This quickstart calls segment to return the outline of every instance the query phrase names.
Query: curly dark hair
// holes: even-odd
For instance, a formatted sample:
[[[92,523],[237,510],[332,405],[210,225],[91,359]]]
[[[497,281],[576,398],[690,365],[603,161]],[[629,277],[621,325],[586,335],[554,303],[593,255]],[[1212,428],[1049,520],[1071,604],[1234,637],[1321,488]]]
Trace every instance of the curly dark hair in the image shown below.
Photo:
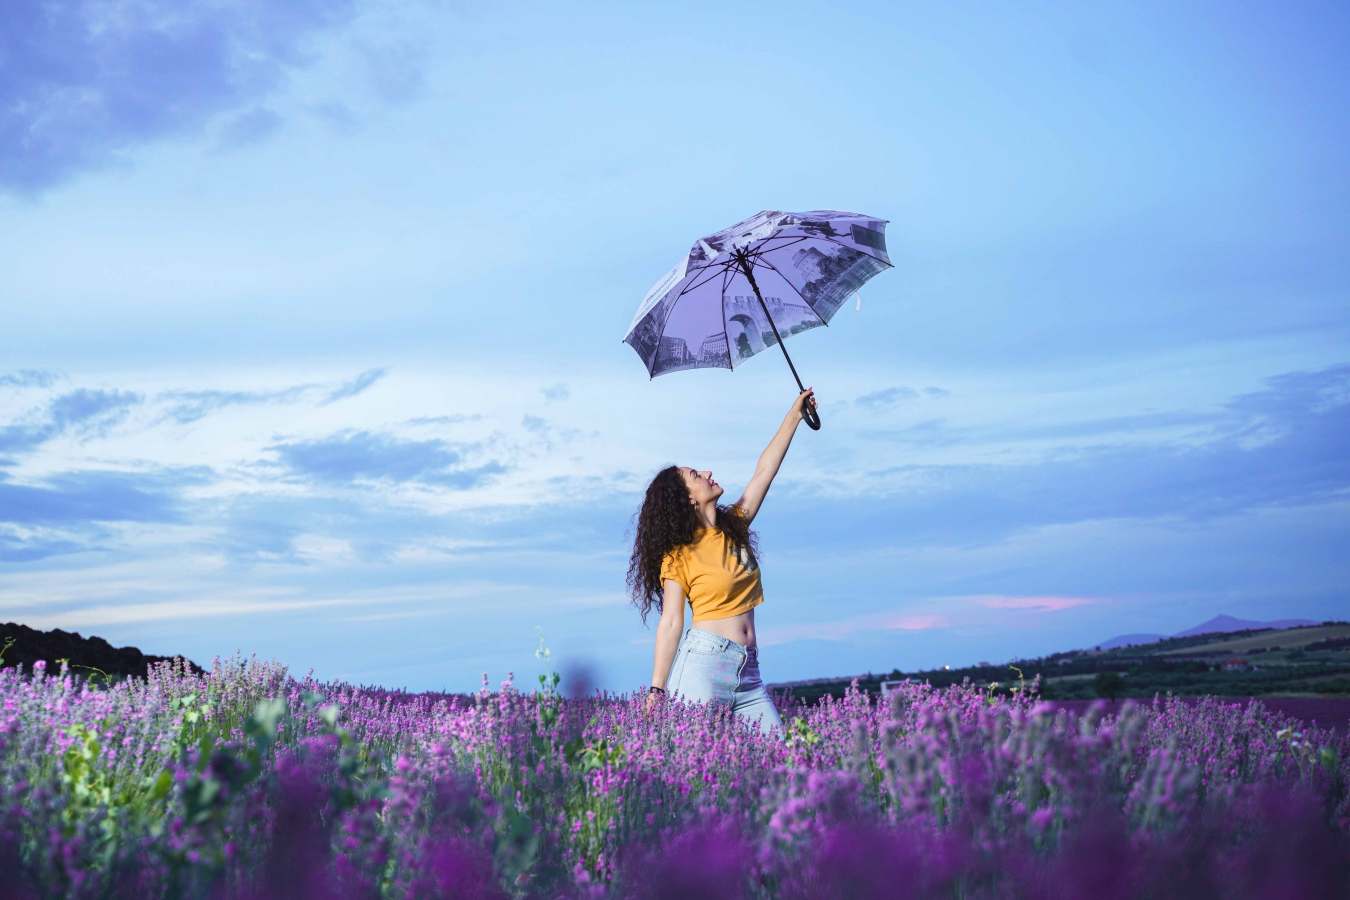
[[[699,522],[680,468],[671,465],[657,473],[648,487],[641,507],[636,516],[635,538],[627,574],[627,582],[634,605],[639,609],[644,625],[653,606],[659,613],[663,611],[664,592],[660,573],[664,557],[673,549],[693,542]],[[743,515],[733,511],[733,505],[716,507],[716,527],[724,533],[738,552],[755,560],[758,549],[756,536]]]

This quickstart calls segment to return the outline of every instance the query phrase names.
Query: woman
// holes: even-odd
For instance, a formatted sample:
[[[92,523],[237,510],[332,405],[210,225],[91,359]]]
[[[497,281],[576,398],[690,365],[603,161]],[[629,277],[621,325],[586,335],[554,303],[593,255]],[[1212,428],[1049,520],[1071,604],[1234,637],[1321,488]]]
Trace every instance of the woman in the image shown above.
[[[690,701],[728,703],[737,715],[756,722],[765,734],[782,728],[781,720],[759,675],[754,610],[763,600],[755,537],[750,527],[787,451],[807,402],[816,405],[811,388],[798,397],[763,454],[741,498],[730,507],[717,505],[723,491],[710,472],[672,465],[658,473],[649,485],[640,511],[628,574],[629,589],[644,621],[653,606],[661,613],[656,633],[650,701],[668,693]],[[687,600],[692,610],[692,627],[684,633],[684,608]]]

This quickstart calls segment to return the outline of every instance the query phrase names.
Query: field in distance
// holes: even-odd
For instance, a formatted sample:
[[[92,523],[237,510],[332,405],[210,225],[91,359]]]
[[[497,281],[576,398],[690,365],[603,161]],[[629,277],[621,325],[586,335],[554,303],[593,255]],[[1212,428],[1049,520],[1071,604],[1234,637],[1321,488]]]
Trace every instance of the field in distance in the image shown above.
[[[775,690],[789,689],[798,699],[811,700],[827,695],[840,697],[855,677],[861,689],[877,693],[883,682],[911,679],[941,687],[968,680],[979,685],[999,684],[993,690],[1003,694],[1019,682],[1018,668],[1028,683],[1039,674],[1045,700],[1087,700],[1105,696],[1147,698],[1170,692],[1178,696],[1273,697],[1350,697],[1350,622],[1327,622],[1317,625],[1284,629],[1269,628],[1171,638],[1150,643],[1106,649],[1073,650],[1040,658],[925,671],[878,673],[770,685]]]

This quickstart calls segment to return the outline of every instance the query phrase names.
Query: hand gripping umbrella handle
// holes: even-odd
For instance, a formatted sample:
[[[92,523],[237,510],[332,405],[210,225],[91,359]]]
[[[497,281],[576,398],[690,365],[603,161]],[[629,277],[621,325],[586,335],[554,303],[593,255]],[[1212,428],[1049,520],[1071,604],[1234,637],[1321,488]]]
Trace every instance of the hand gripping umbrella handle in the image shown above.
[[[821,426],[821,421],[817,410],[808,399],[803,403],[802,410],[802,416],[808,426],[813,430],[818,431]]]

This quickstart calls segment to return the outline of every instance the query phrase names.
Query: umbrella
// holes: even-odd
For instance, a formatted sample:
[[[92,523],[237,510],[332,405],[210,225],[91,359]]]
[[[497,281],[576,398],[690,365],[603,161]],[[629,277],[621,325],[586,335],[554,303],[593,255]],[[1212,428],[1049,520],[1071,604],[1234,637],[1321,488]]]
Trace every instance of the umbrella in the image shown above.
[[[784,338],[828,323],[847,299],[872,277],[891,266],[885,247],[885,220],[848,212],[826,210],[795,213],[766,210],[731,227],[699,239],[679,263],[647,293],[624,339],[644,362],[651,377],[692,368],[711,367],[732,369],[773,343],[780,346],[800,390],[805,390],[784,344]],[[803,410],[810,428],[818,430],[821,424],[816,409]]]

